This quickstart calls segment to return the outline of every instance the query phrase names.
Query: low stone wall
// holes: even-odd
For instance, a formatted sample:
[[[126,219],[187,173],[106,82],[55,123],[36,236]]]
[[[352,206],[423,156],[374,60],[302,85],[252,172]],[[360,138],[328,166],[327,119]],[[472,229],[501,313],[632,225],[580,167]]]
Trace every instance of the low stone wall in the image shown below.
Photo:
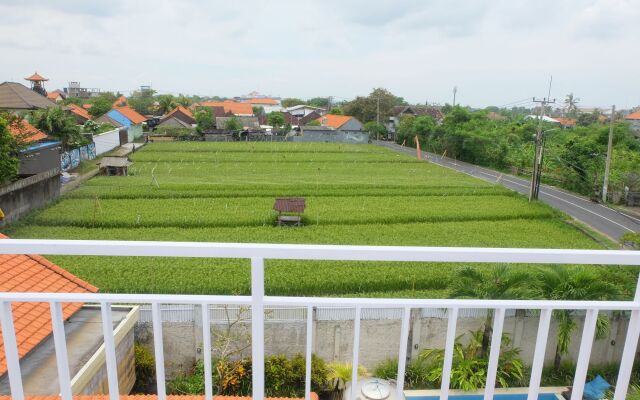
[[[189,321],[183,319],[179,322],[164,320],[163,333],[166,372],[169,379],[188,371],[196,360],[202,358],[202,326],[199,318]],[[397,358],[399,350],[401,321],[397,318],[391,319],[361,319],[359,362],[370,370],[386,359]],[[353,332],[353,321],[349,319],[328,320],[314,315],[313,324],[313,353],[327,361],[350,361],[352,356]],[[265,350],[267,355],[283,354],[289,356],[306,353],[306,321],[271,321],[267,318],[265,325]],[[446,317],[424,317],[419,310],[413,310],[411,318],[409,344],[409,357],[416,359],[421,351],[428,348],[444,348],[448,321]],[[516,313],[505,318],[504,331],[512,341],[513,346],[520,348],[523,361],[529,366],[532,361],[539,320],[539,316]],[[611,329],[608,337],[594,342],[590,363],[594,365],[620,362],[628,324],[628,317],[614,316],[611,320]],[[485,318],[460,316],[457,323],[457,336],[480,329]],[[136,325],[136,340],[153,350],[152,322],[146,321]],[[571,361],[577,359],[584,320],[584,316],[577,316],[576,321],[577,325],[568,355],[564,358]],[[547,365],[553,363],[557,334],[557,324],[552,319],[545,357]],[[247,346],[250,340],[250,322],[242,321],[234,327],[234,336],[243,338],[237,347]],[[212,342],[216,342],[214,334],[227,326],[215,321],[211,326]],[[250,356],[250,347],[245,349],[243,356]],[[200,314],[198,309],[193,315]]]
[[[0,187],[0,207],[5,215],[4,221],[0,221],[0,227],[15,221],[33,210],[43,207],[60,196],[60,169],[56,168],[51,170],[16,181],[5,186]]]

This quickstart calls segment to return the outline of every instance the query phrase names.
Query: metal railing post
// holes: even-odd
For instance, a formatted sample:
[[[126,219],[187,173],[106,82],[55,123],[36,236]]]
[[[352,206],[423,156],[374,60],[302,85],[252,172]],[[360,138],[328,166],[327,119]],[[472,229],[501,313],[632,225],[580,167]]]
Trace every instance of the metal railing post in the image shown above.
[[[528,393],[527,400],[537,400],[540,386],[542,372],[548,337],[551,318],[553,310],[549,309],[542,309],[540,314],[539,323],[531,371],[531,375]]]
[[[450,383],[450,379],[456,335],[456,330],[458,314],[458,308],[454,307],[447,310],[448,317],[447,334],[446,340],[442,374],[440,400],[447,400],[449,395]]]
[[[305,372],[305,400],[310,400],[311,384],[312,364],[312,360],[313,330],[313,309],[312,305],[307,307],[306,342],[306,349]]]
[[[12,313],[12,306],[10,301],[2,301],[0,304],[0,320],[2,331],[3,342],[9,378],[9,382],[12,400],[24,400],[24,395],[19,358]]]
[[[113,324],[111,310],[111,303],[107,302],[101,302],[101,308],[102,326],[106,360],[109,395],[110,400],[119,400],[119,386],[117,370],[117,362],[115,352],[115,347],[113,335]]]
[[[357,305],[355,309],[354,326],[353,348],[352,359],[352,375],[350,391],[351,399],[356,399],[357,387],[358,383],[359,351],[360,333],[361,311],[361,306]]]
[[[166,386],[163,338],[162,317],[159,303],[155,302],[152,305],[152,317],[153,331],[154,349],[157,385],[157,392],[158,400],[166,400]]]
[[[403,311],[403,314],[401,322],[400,343],[398,364],[397,377],[396,381],[397,385],[397,398],[400,399],[404,398],[403,392],[404,388],[405,375],[407,359],[407,350],[409,331],[411,308],[406,306]]]
[[[60,302],[50,302],[50,308],[52,323],[55,350],[60,394],[63,400],[72,400],[71,378],[70,375],[65,333],[62,307]]]
[[[495,386],[498,364],[502,341],[502,336],[505,314],[505,308],[499,308],[495,310],[494,317],[490,354],[487,371],[487,377],[486,381],[484,399],[489,400],[493,399],[495,390]]]
[[[264,259],[259,257],[255,257],[251,259],[251,293],[252,301],[251,305],[252,319],[252,391],[254,400],[264,400],[264,293]]]
[[[594,340],[596,326],[598,313],[598,309],[589,309],[587,312],[584,323],[578,358],[576,364],[576,368],[572,390],[571,400],[582,400],[583,396],[584,387],[586,380],[591,352],[592,347]]]
[[[212,389],[212,371],[211,340],[211,328],[209,310],[209,304],[206,303],[201,305],[203,338],[203,358],[205,378],[205,400],[211,400],[213,396]]]

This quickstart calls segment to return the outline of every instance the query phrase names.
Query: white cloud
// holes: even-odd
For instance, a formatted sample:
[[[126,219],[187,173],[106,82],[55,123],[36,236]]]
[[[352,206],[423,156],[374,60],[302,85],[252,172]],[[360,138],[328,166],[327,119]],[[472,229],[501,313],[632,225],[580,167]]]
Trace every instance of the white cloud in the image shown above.
[[[554,93],[559,99],[567,92],[575,92],[585,104],[630,106],[640,104],[640,82],[636,77],[640,65],[636,42],[640,34],[640,0],[510,1],[446,1],[442,0],[354,1],[245,1],[229,2],[197,0],[118,1],[28,0],[18,2],[0,0],[0,51],[1,56],[0,80],[20,80],[35,70],[51,78],[49,88],[63,87],[68,80],[77,80],[89,87],[125,91],[148,83],[162,91],[233,96],[256,89],[274,95],[304,97],[332,95],[344,99],[367,93],[374,87],[383,86],[413,102],[450,101],[452,85],[458,85],[460,102],[477,106],[506,103],[529,96],[544,95],[549,74],[554,74]]]

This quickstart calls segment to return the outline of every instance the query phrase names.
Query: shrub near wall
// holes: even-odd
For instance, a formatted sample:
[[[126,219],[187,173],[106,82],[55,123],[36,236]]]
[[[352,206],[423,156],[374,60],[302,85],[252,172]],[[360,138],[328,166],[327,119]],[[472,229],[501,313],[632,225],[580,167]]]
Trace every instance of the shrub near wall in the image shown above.
[[[290,359],[282,355],[276,355],[265,358],[265,395],[271,397],[304,397],[305,377],[305,358],[301,355],[297,355]],[[214,393],[224,395],[251,396],[251,358],[241,360],[212,360],[212,366]],[[168,382],[167,388],[168,394],[204,394],[204,366],[202,361],[198,361],[190,374],[184,375]],[[328,371],[325,361],[313,354],[312,361],[311,390],[317,392],[326,390]]]

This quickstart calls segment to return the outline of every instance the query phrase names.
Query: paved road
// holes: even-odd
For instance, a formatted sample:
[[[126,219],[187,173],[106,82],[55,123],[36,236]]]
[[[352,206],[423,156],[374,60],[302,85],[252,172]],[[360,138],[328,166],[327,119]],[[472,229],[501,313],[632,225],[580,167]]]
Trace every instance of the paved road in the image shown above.
[[[562,211],[570,216],[617,241],[625,232],[640,232],[640,219],[615,210],[601,204],[595,203],[584,197],[547,185],[542,185],[539,194],[539,199],[557,209]],[[528,196],[530,181],[522,178],[481,167],[423,151],[421,159],[456,170],[486,181],[499,184]],[[404,147],[391,142],[375,141],[379,145],[400,152],[415,156],[416,149]]]

